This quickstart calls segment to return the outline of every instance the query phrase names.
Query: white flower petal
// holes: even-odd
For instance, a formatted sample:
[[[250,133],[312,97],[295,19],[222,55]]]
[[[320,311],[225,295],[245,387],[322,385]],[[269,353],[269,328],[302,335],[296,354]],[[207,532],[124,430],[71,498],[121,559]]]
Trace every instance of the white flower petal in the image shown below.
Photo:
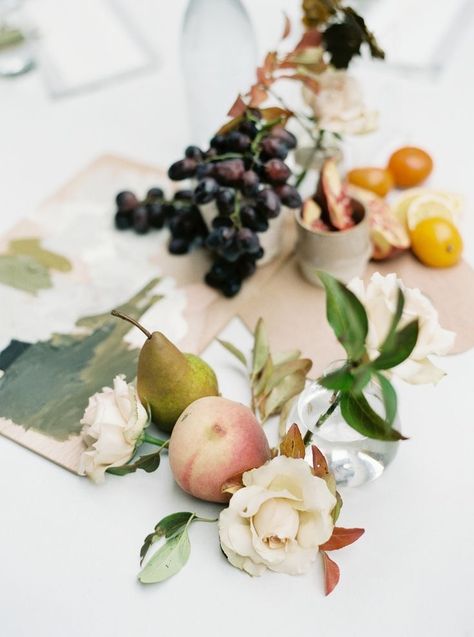
[[[135,388],[127,384],[123,375],[119,375],[114,378],[114,388],[104,387],[102,391],[95,394],[90,398],[81,422],[84,426],[82,432],[82,439],[86,447],[80,461],[81,471],[95,481],[102,481],[108,467],[121,466],[130,460],[134,454],[137,442],[148,423],[148,414],[140,402]]]
[[[240,515],[245,518],[249,518],[256,514],[264,502],[275,497],[284,498],[291,500],[296,500],[296,498],[291,492],[284,490],[275,491],[265,490],[261,486],[253,485],[254,486],[245,487],[237,491],[232,498],[229,506]]]
[[[313,548],[317,548],[331,537],[334,527],[334,523],[330,514],[326,512],[308,511],[300,512],[300,521],[297,539],[298,543],[301,547],[306,549]]]
[[[365,290],[361,279],[355,279],[349,283],[349,287],[358,297],[364,305],[368,316],[369,326],[367,345],[369,355],[372,360],[378,356],[378,352],[386,336],[396,305],[398,288],[402,288],[405,298],[405,304],[400,324],[401,328],[414,319],[419,319],[419,332],[417,342],[407,361],[392,370],[394,374],[411,383],[425,383],[436,382],[444,375],[426,358],[431,355],[442,355],[448,353],[454,344],[455,336],[453,332],[444,329],[440,326],[438,313],[428,298],[418,288],[407,288],[394,272],[384,277],[378,272],[373,274]]]
[[[219,533],[222,547],[230,562],[237,567],[253,575],[262,573],[265,567],[278,572],[297,574],[306,572],[318,553],[319,546],[331,536],[334,525],[330,514],[336,502],[325,481],[313,475],[310,467],[304,460],[278,456],[259,468],[246,472],[243,477],[244,487],[235,493],[230,500],[229,508],[222,511],[219,520]]]

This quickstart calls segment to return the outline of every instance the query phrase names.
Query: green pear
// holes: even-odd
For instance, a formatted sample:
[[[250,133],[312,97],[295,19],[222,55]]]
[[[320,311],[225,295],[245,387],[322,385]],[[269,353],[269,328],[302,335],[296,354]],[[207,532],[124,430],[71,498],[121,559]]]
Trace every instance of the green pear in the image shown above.
[[[157,331],[151,333],[131,317],[114,310],[112,314],[131,323],[140,329],[147,338],[139,354],[137,377],[137,389],[141,402],[150,409],[152,420],[161,429],[167,432],[171,432],[181,413],[192,403],[199,398],[218,395],[218,384],[216,376],[212,369],[206,362],[196,355],[181,352],[165,335]]]

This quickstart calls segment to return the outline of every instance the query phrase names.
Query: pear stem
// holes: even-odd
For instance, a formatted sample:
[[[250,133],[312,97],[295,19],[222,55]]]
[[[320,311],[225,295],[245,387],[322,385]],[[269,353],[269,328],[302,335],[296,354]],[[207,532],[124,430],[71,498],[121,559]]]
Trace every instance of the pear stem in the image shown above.
[[[115,309],[111,311],[112,315],[127,321],[142,331],[147,337],[149,340],[152,336],[152,334],[137,321],[133,318]]]

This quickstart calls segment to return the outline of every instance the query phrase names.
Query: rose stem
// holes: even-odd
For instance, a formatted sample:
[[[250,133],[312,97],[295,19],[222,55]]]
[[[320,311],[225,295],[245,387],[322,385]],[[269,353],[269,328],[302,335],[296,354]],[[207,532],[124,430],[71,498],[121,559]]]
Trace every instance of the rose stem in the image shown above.
[[[169,442],[169,440],[162,440],[150,435],[146,433],[144,435],[143,441],[152,444],[156,445],[162,448],[168,446]]]
[[[327,411],[320,415],[315,425],[314,429],[317,429],[322,426],[335,410],[339,404],[340,400],[340,394],[334,394],[331,400],[331,403]],[[303,441],[306,447],[311,443],[313,435],[312,431],[308,430],[305,435]]]
[[[149,340],[152,336],[152,334],[137,321],[131,317],[115,309],[111,311],[112,315],[127,321],[142,331],[147,337]]]

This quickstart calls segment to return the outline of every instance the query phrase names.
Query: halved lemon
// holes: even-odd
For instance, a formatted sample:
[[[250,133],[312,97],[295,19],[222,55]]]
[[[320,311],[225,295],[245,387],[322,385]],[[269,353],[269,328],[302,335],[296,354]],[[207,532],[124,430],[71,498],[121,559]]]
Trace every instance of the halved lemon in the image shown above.
[[[414,228],[421,220],[432,217],[438,217],[445,218],[457,224],[459,221],[460,213],[463,203],[463,199],[461,196],[447,192],[424,188],[414,188],[407,191],[395,200],[392,206],[392,210],[398,220],[410,230]]]
[[[438,194],[424,194],[416,197],[409,205],[407,211],[406,220],[409,231],[412,231],[420,222],[430,218],[442,218],[454,224],[455,222],[452,202],[446,196]]]

